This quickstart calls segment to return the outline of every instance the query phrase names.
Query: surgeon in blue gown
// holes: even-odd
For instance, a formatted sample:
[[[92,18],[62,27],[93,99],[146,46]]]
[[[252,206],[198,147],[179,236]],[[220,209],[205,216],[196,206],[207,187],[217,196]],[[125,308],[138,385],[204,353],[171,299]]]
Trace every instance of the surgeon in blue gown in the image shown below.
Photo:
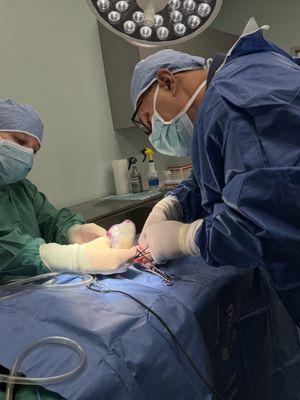
[[[215,57],[210,65],[202,58],[171,50],[159,51],[137,64],[133,74],[131,92],[135,112],[132,118],[136,125],[148,134],[151,143],[160,153],[177,156],[192,155],[193,174],[155,206],[147,219],[140,238],[140,247],[149,248],[154,260],[159,263],[187,254],[200,255],[212,266],[262,267],[267,271],[275,288],[291,315],[300,323],[300,69],[296,59],[265,39],[262,32],[266,27],[259,28],[252,18],[240,38],[226,55]]]

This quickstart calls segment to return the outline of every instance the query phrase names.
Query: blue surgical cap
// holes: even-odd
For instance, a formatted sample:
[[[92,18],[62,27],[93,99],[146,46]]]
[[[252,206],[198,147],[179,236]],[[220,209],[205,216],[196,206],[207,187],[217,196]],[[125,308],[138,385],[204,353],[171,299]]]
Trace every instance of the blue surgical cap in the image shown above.
[[[6,100],[0,100],[0,131],[16,132],[20,132],[25,133],[37,139],[40,144],[42,143],[43,131],[43,124],[36,110],[30,106],[26,104],[22,103],[18,103],[12,100],[8,99]]]
[[[135,111],[138,100],[143,93],[157,80],[156,76],[159,69],[167,69],[174,73],[178,72],[203,68],[206,63],[204,58],[169,49],[166,49],[155,53],[136,64],[131,81],[131,97],[134,109]]]

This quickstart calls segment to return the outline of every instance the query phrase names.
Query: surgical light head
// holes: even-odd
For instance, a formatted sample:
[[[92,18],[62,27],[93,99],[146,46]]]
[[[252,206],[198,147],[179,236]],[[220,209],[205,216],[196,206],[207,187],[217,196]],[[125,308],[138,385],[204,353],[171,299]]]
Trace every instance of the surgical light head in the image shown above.
[[[187,40],[203,32],[213,21],[217,15],[222,5],[222,0],[119,0],[87,0],[91,8],[101,23],[116,34],[124,38],[128,41],[139,46],[156,46],[169,45]]]

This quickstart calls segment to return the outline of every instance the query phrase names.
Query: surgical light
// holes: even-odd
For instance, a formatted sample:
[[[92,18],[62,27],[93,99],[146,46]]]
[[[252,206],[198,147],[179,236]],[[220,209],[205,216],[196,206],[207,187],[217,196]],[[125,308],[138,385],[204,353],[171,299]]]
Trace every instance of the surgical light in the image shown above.
[[[176,10],[175,10],[170,13],[170,18],[174,23],[179,22],[181,21],[183,17],[181,12]]]
[[[151,37],[152,33],[152,29],[149,27],[145,26],[140,29],[140,34],[143,39],[149,39]]]
[[[170,0],[168,3],[169,6],[171,10],[176,10],[180,8],[181,6],[181,1],[179,0]]]
[[[195,29],[200,25],[201,21],[199,17],[195,15],[191,15],[188,19],[187,24],[188,27],[192,29]]]
[[[116,10],[119,12],[124,12],[128,10],[129,6],[128,2],[123,0],[116,2]]]
[[[98,0],[97,3],[97,5],[100,11],[102,12],[106,12],[110,7],[110,1],[108,0]]]
[[[160,15],[159,14],[155,15],[153,23],[153,26],[154,28],[158,28],[162,26],[164,22],[164,18]]]
[[[137,24],[142,24],[144,21],[144,13],[140,11],[135,11],[137,12],[134,12],[132,17],[134,22]]]
[[[157,31],[157,36],[159,40],[166,40],[168,38],[169,34],[169,30],[165,27],[160,27]]]
[[[189,12],[193,12],[195,10],[196,6],[196,2],[193,0],[185,0],[183,4],[183,7],[184,11]]]
[[[185,41],[201,33],[210,25],[217,15],[222,5],[222,0],[87,0],[88,3],[100,22],[109,29],[133,44],[141,46],[163,46]]]
[[[135,32],[136,26],[136,25],[133,21],[129,20],[125,22],[123,28],[124,26],[124,32],[129,35],[133,34],[134,30]]]
[[[120,21],[121,17],[121,14],[119,12],[115,11],[111,11],[108,15],[108,20],[109,20],[111,24],[116,24]]]
[[[186,32],[186,27],[185,25],[181,23],[178,23],[174,25],[174,30],[175,34],[179,36],[183,36]]]
[[[207,17],[211,12],[211,8],[209,4],[205,3],[201,3],[198,7],[198,14],[201,15],[199,16],[204,18]]]

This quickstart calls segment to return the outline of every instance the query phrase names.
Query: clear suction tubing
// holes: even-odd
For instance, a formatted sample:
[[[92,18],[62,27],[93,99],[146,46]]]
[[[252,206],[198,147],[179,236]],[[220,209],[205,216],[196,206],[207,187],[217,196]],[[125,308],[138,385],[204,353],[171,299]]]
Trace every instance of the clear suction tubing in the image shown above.
[[[45,337],[30,344],[19,354],[13,364],[9,375],[0,374],[0,381],[7,383],[7,386],[5,396],[5,400],[13,400],[13,389],[15,384],[28,385],[39,385],[52,384],[69,380],[73,378],[83,370],[86,362],[86,354],[83,348],[75,341],[65,337],[53,336],[51,337]],[[24,359],[35,349],[46,344],[53,344],[62,345],[70,348],[78,354],[79,358],[78,366],[69,371],[59,375],[47,377],[23,377],[18,375],[18,372]]]
[[[86,352],[77,341],[65,337],[55,336],[50,336],[39,339],[30,344],[18,355],[13,364],[8,375],[0,374],[0,381],[7,384],[5,396],[5,400],[13,400],[13,390],[15,384],[24,385],[41,385],[52,384],[69,380],[73,378],[77,375],[84,369],[86,362]],[[70,348],[78,355],[79,359],[77,366],[66,372],[55,376],[43,377],[24,377],[19,375],[21,365],[26,357],[37,348],[48,344],[52,344],[61,345]],[[24,285],[31,284],[30,287],[48,289],[84,286],[90,284],[93,278],[89,275],[82,276],[83,280],[75,283],[61,284],[55,284],[53,281],[58,274],[54,273],[50,273],[19,280],[5,286],[13,288]],[[51,281],[41,285],[35,285],[32,283],[44,279],[51,279]],[[12,295],[1,297],[0,301],[11,296]]]

